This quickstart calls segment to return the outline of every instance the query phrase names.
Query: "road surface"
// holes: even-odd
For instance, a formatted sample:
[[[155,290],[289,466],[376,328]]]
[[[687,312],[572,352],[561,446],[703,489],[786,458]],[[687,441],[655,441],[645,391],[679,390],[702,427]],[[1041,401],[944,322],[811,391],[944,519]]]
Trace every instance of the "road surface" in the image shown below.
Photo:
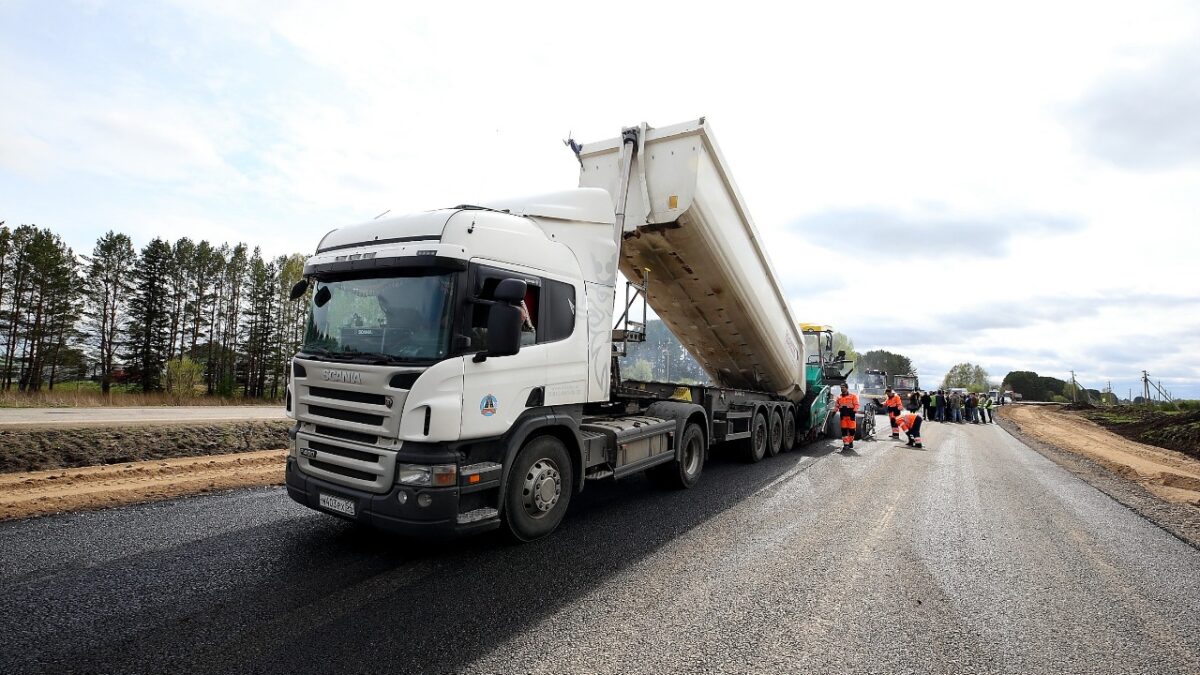
[[[285,414],[282,405],[266,406],[196,406],[114,407],[40,408],[0,408],[0,428],[11,427],[101,425],[135,423],[197,423],[260,420],[284,420]]]
[[[0,525],[0,662],[8,672],[661,672],[666,671],[819,672],[1200,673],[1200,552],[1140,518],[993,426],[934,425],[927,432],[924,452],[881,439],[846,457],[828,442],[753,465],[713,460],[696,490],[659,492],[642,479],[588,486],[556,534],[535,544],[511,547],[488,537],[440,544],[414,543],[381,537],[292,504],[277,487]]]

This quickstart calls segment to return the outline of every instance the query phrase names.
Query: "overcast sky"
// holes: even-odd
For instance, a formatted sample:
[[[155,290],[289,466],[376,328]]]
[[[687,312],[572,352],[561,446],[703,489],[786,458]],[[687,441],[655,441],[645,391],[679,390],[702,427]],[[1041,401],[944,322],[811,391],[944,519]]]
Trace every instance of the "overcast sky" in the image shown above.
[[[1190,2],[819,3],[679,3],[521,3],[137,2],[5,0],[0,9],[0,220],[51,227],[82,253],[108,228],[130,233],[140,247],[152,237],[245,241],[271,254],[311,250],[327,229],[376,216],[575,186],[578,164],[559,141],[570,133],[583,142],[608,138],[640,120],[659,127],[707,115],[784,283],[797,320],[830,323],[851,336],[859,349],[884,348],[911,356],[927,384],[962,360],[980,364],[997,379],[1015,368],[1065,378],[1073,368],[1086,386],[1127,393],[1144,368],[1176,394],[1200,398],[1200,3]]]

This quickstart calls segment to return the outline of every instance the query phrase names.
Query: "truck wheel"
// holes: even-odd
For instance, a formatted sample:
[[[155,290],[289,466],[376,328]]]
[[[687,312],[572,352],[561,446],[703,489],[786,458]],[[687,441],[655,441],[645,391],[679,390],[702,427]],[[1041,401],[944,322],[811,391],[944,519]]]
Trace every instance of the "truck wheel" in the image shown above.
[[[517,455],[507,481],[505,493],[505,521],[510,535],[519,541],[528,542],[549,534],[559,525],[567,509],[573,489],[573,471],[570,458],[562,442],[553,436],[539,436],[526,444]]]
[[[796,429],[795,416],[793,410],[789,409],[783,414],[783,434],[781,452],[787,452],[793,449],[796,443]]]
[[[755,463],[761,461],[765,455],[768,439],[767,423],[765,417],[761,414],[755,414],[750,429],[750,437],[742,440],[741,454],[744,461],[748,463]]]
[[[692,423],[686,425],[681,440],[682,451],[680,459],[651,468],[646,474],[656,485],[666,488],[677,489],[689,489],[698,483],[703,468],[704,458],[704,434],[699,425]]]
[[[771,457],[778,455],[782,447],[783,437],[783,423],[778,409],[769,413],[768,440],[766,451],[766,456]]]

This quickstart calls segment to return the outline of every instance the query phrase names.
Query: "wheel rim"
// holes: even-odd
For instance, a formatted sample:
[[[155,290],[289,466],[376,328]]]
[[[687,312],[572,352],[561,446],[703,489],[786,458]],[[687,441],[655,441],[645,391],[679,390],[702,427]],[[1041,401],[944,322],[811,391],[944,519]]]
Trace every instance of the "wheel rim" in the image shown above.
[[[783,447],[786,448],[795,442],[795,422],[794,417],[790,414],[784,416],[785,418],[783,424]]]
[[[699,469],[701,453],[701,443],[699,437],[693,435],[685,445],[683,462],[685,475],[691,476],[695,474]]]
[[[554,461],[548,458],[543,458],[534,462],[527,472],[523,485],[522,502],[526,513],[533,518],[542,518],[552,511],[557,504],[561,495],[562,483],[561,473]]]
[[[771,441],[771,447],[776,450],[782,447],[783,433],[783,424],[778,415],[772,415],[770,431]]]
[[[755,425],[754,434],[754,446],[756,456],[761,456],[765,453],[767,440],[766,437],[767,434],[766,425],[760,417]]]

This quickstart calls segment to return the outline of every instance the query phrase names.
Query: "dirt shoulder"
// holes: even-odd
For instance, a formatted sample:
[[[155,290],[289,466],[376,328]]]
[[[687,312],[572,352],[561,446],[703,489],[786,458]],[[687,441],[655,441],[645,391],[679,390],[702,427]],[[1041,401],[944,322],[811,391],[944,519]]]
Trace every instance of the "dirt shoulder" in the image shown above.
[[[1040,406],[1010,405],[999,409],[998,422],[1027,444],[1082,479],[1178,537],[1200,548],[1200,461],[1182,453],[1137,442],[1111,432],[1075,412]]]
[[[86,510],[159,500],[227,489],[283,484],[286,450],[275,450],[146,461],[71,469],[0,474],[0,521],[81,510]]]
[[[1088,457],[1109,469],[1139,484],[1166,501],[1200,506],[1200,461],[1179,452],[1137,442],[1110,432],[1076,412],[1043,407],[1014,406],[1004,412],[1026,433],[1047,443]]]
[[[280,449],[287,446],[288,420],[205,423],[126,423],[109,425],[5,427],[0,429],[0,473],[23,471],[37,471],[103,465],[113,465],[144,461]]]

